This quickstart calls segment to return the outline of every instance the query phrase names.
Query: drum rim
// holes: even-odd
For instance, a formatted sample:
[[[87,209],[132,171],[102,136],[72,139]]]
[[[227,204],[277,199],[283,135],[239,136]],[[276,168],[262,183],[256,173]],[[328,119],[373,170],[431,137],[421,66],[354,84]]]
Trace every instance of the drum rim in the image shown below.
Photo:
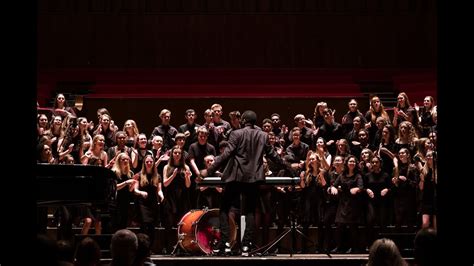
[[[191,225],[191,229],[193,232],[193,227],[197,228],[197,225],[204,213],[204,210],[202,209],[191,209],[183,215],[183,216],[180,220],[177,227],[177,237],[179,238],[179,236],[182,232],[182,228],[183,220],[193,213],[199,211],[203,211],[195,223],[195,224]],[[183,241],[181,241],[185,239],[179,239],[178,238],[179,244],[185,251],[190,252],[184,245]],[[195,242],[197,243],[199,248],[202,250],[197,241]],[[194,232],[194,236],[196,236],[196,232]]]
[[[196,225],[194,229],[195,230],[194,234],[196,238],[196,242],[201,251],[206,254],[211,254],[212,252],[212,246],[211,248],[211,252],[208,253],[204,251],[204,250],[201,244],[197,239],[198,233],[199,223],[200,225],[201,220],[208,212],[215,211],[219,214],[220,209],[219,208],[207,209],[209,208],[205,208],[200,210],[204,211],[203,212],[202,215],[201,215],[196,223]],[[216,216],[219,217],[219,216],[220,215]]]

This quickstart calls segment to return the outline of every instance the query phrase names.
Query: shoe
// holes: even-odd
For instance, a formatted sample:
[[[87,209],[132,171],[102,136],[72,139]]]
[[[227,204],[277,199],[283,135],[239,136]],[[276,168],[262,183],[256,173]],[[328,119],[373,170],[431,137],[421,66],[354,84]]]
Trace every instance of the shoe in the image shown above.
[[[230,255],[232,250],[231,251],[231,246],[229,242],[226,242],[225,245],[224,252],[228,255]]]
[[[224,250],[213,250],[213,251],[212,255],[215,256],[226,256],[226,254]]]
[[[247,246],[243,246],[242,249],[241,256],[245,257],[249,257],[250,255],[250,248]]]
[[[350,248],[344,253],[348,254],[352,254],[353,252],[352,248]]]
[[[212,254],[215,255],[213,254],[217,254],[222,250],[216,245],[212,247]]]
[[[213,250],[213,255],[218,256],[230,256],[231,254],[231,248],[230,243],[226,242],[224,245],[224,248],[221,248],[217,246],[219,245],[214,246],[212,252]]]

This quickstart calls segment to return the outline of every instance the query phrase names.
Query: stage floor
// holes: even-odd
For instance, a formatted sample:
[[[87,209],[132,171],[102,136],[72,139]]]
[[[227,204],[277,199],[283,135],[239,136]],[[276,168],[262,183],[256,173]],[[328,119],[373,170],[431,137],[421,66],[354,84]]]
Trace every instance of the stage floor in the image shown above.
[[[320,265],[366,265],[368,258],[368,254],[332,254],[329,256],[326,254],[276,254],[278,255],[256,256],[251,257],[231,256],[184,256],[162,255],[152,255],[151,258],[154,263],[161,266],[191,266],[218,265],[235,266],[233,265],[243,266],[243,264],[254,265],[270,265],[274,266],[289,265],[309,266]],[[102,264],[104,265],[110,262],[110,259],[103,259]],[[413,258],[404,258],[411,265],[413,261]]]
[[[188,266],[221,265],[232,266],[237,265],[242,266],[243,264],[254,265],[271,265],[275,266],[286,265],[299,265],[303,266],[310,265],[362,265],[367,263],[368,255],[364,254],[356,254],[346,255],[334,254],[331,258],[323,254],[295,254],[291,257],[290,254],[280,254],[276,255],[244,257],[238,255],[234,256],[189,256],[181,257],[169,255],[152,255],[151,258],[154,263],[161,266]],[[111,259],[102,260],[103,264],[109,263]]]
[[[243,264],[248,263],[248,265],[270,265],[274,266],[289,265],[299,265],[297,266],[316,265],[356,265],[358,266],[367,264],[368,256],[367,254],[335,254],[330,257],[325,254],[295,254],[292,256],[289,254],[277,254],[279,255],[257,256],[251,257],[231,256],[225,257],[203,256],[190,256],[182,257],[167,255],[152,255],[151,258],[154,263],[161,266],[189,266],[220,265],[225,264],[225,266],[243,266]],[[413,258],[405,258],[409,265],[413,265]],[[110,259],[102,259],[102,264],[106,265],[110,263]]]

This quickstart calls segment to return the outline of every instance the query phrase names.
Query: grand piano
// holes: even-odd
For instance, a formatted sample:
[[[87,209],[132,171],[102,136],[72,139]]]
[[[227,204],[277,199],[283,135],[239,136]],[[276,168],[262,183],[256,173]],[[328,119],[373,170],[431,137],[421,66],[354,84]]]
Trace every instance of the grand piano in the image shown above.
[[[64,165],[36,164],[36,176],[37,206],[52,206],[75,205],[92,205],[107,206],[114,201],[116,193],[116,175],[109,169],[97,166],[81,165]]]
[[[35,164],[36,179],[35,186],[37,192],[36,196],[37,202],[37,232],[46,234],[48,221],[48,209],[56,210],[60,221],[58,224],[57,239],[66,239],[72,241],[73,237],[71,209],[66,206],[92,206],[96,207],[96,211],[100,210],[101,219],[103,228],[102,233],[110,233],[110,229],[108,221],[110,220],[110,207],[114,205],[116,194],[116,175],[110,170],[104,167],[84,165],[63,165]]]

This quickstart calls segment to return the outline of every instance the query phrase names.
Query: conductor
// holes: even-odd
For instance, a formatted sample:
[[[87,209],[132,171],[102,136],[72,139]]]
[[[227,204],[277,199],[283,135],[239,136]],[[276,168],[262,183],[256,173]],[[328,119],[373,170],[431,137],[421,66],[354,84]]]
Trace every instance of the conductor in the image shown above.
[[[269,143],[268,134],[255,127],[257,116],[254,111],[248,110],[243,113],[241,118],[242,128],[231,132],[228,142],[228,145],[220,156],[216,157],[214,163],[206,170],[201,171],[202,177],[213,176],[216,170],[222,165],[226,164],[222,174],[222,181],[226,184],[222,197],[219,216],[221,236],[220,242],[213,248],[214,254],[221,255],[229,255],[231,251],[231,247],[229,241],[230,230],[228,220],[228,215],[231,203],[237,201],[242,196],[242,203],[241,210],[243,215],[245,215],[246,226],[241,246],[242,256],[249,256],[254,241],[255,227],[255,211],[257,200],[258,186],[265,181],[263,161],[263,156],[284,167],[290,169],[289,165],[280,158]]]

